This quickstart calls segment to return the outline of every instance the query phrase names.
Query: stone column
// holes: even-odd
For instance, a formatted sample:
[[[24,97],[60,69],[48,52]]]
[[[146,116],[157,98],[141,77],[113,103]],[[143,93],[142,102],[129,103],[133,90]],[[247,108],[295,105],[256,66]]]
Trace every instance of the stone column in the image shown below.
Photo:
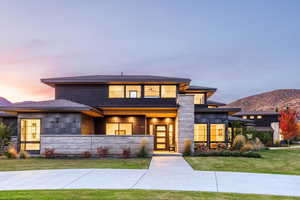
[[[195,108],[194,103],[194,95],[180,94],[178,96],[178,100],[179,108],[177,114],[177,128],[178,128],[176,137],[177,143],[177,151],[183,154],[184,150],[184,144],[186,140],[190,140],[192,143],[191,150],[193,151],[194,130],[194,116],[195,116],[194,112]]]

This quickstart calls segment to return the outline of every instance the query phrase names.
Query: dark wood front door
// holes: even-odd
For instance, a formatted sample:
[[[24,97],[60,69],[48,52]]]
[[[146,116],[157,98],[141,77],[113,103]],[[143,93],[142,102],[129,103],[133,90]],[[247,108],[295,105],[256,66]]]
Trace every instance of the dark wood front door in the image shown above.
[[[168,136],[167,125],[155,125],[155,150],[168,150],[169,143],[168,140],[169,137]]]

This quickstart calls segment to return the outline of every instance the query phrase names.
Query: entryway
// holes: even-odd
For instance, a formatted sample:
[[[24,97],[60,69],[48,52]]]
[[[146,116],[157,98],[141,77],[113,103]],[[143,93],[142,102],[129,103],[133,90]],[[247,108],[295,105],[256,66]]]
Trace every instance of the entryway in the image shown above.
[[[20,145],[20,149],[23,150],[27,151],[31,153],[39,153],[40,149],[40,140],[41,124],[41,120],[39,119],[21,119],[21,126]]]

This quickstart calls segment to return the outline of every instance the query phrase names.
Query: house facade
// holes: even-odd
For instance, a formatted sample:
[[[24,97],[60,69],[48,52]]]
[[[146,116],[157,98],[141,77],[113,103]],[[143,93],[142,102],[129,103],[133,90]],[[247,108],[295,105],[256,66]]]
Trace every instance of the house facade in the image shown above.
[[[55,99],[50,101],[30,102],[19,103],[0,107],[0,110],[17,116],[17,144],[18,148],[34,153],[44,154],[46,149],[54,149],[57,154],[81,154],[87,151],[96,154],[97,148],[104,147],[109,149],[110,154],[119,154],[125,148],[130,148],[133,154],[138,152],[142,143],[146,143],[148,151],[170,151],[182,153],[187,140],[192,143],[192,151],[194,145],[201,143],[213,148],[220,144],[229,145],[231,138],[228,134],[229,116],[241,110],[237,108],[222,108],[223,104],[218,102],[210,101],[209,98],[216,92],[217,88],[190,85],[191,80],[185,78],[167,77],[159,76],[97,75],[93,76],[69,77],[41,79],[41,82],[55,89]]]

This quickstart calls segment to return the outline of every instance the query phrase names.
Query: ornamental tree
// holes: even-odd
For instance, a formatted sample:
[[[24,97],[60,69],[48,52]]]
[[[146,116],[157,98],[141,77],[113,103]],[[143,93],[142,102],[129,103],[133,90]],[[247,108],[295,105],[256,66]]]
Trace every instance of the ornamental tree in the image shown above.
[[[279,122],[279,126],[281,130],[281,133],[284,139],[288,141],[288,145],[290,144],[290,140],[291,140],[297,136],[299,132],[297,121],[297,117],[298,115],[296,111],[292,109],[287,108],[287,109],[281,111],[280,114]]]

